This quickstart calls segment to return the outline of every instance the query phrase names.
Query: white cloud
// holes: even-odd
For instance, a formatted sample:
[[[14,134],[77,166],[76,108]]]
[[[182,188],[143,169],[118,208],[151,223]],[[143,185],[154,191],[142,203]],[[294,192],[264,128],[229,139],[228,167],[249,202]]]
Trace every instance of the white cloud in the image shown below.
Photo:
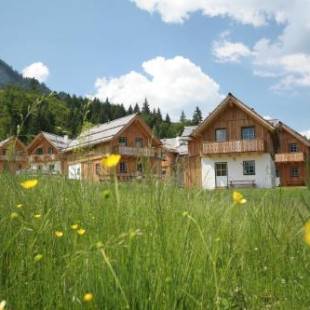
[[[183,110],[192,112],[195,106],[199,105],[204,113],[210,111],[223,97],[220,92],[220,87],[217,82],[201,70],[201,68],[193,63],[188,59],[181,56],[177,56],[168,60],[162,57],[157,57],[142,63],[143,73],[133,71],[118,77],[111,78],[103,77],[97,79],[95,84],[96,92],[91,96],[104,100],[108,98],[115,103],[123,103],[127,106],[137,103],[142,103],[146,97],[152,107],[160,107],[162,111],[170,113],[172,117],[178,117],[182,109]]]
[[[40,82],[45,82],[49,75],[49,69],[46,65],[41,62],[37,62],[25,67],[22,71],[22,73],[23,77],[30,78],[34,78],[36,79]]]
[[[302,132],[301,133],[302,135],[308,137],[306,138],[310,139],[310,129]]]
[[[251,51],[246,45],[240,42],[231,42],[227,40],[221,40],[219,41],[215,41],[213,44],[212,52],[218,62],[240,62],[240,59],[244,57],[250,56],[252,52]]]
[[[157,12],[161,17],[164,22],[173,23],[182,23],[189,19],[192,13],[199,12],[208,17],[225,17],[237,22],[254,26],[255,27],[265,26],[272,23],[278,24],[282,29],[279,35],[274,40],[267,37],[261,38],[252,48],[248,47],[242,42],[233,42],[222,37],[220,41],[214,43],[213,48],[213,52],[217,61],[224,62],[237,62],[246,57],[251,57],[254,74],[261,77],[276,79],[273,89],[288,89],[294,87],[310,87],[310,71],[309,67],[310,51],[310,23],[309,19],[310,5],[310,0],[299,0],[297,1],[287,0],[192,0],[131,0],[138,7],[151,13]]]

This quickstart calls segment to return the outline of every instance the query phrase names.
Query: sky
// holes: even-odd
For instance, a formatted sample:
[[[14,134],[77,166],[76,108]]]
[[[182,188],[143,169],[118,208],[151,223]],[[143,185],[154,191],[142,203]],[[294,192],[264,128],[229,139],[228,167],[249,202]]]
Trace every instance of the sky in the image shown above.
[[[108,97],[113,103],[123,103],[127,108],[130,104],[141,103],[147,98],[152,108],[159,108],[174,119],[178,119],[183,109],[189,119],[198,105],[205,116],[230,92],[249,105],[266,118],[278,118],[300,132],[310,135],[310,21],[308,17],[310,10],[310,0],[233,0],[52,0],[0,0],[0,58],[25,76],[34,77],[46,84],[50,89],[83,96],[97,97],[104,100]]]

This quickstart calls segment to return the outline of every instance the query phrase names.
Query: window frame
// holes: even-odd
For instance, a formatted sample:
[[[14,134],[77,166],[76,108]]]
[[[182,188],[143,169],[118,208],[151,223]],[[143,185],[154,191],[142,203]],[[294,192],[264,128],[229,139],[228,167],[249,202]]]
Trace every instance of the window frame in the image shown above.
[[[144,141],[142,137],[136,137],[135,140],[135,146],[138,148],[143,148],[144,146]],[[140,141],[141,144],[139,145],[138,141]]]
[[[291,168],[290,166],[290,177],[293,178],[299,178],[300,176],[300,167],[296,166],[292,166]],[[298,172],[296,173],[293,172]]]
[[[252,140],[256,139],[256,130],[255,126],[244,126],[246,127],[241,127],[241,139],[244,140]],[[253,131],[253,135],[249,136],[251,135],[244,135],[244,131],[249,129],[252,129]]]
[[[215,131],[215,141],[218,142],[224,142],[228,141],[228,135],[227,128],[216,128]],[[217,132],[220,132],[221,130],[222,132],[225,131],[225,139],[223,140],[218,140]]]
[[[228,163],[226,162],[216,162],[215,165],[215,176],[218,177],[227,177],[228,175]],[[220,169],[219,168],[218,170],[219,166],[221,166]],[[222,168],[226,167],[225,168],[225,169]],[[225,175],[224,173],[225,171]]]
[[[53,147],[49,146],[51,147],[48,147],[48,153],[49,155],[53,155],[54,153]]]
[[[244,160],[243,163],[243,175],[246,176],[255,176],[256,174],[256,161],[254,160]],[[247,171],[247,169],[250,169],[253,168],[251,171]],[[253,166],[252,167],[248,164],[253,164]]]
[[[35,154],[38,155],[43,155],[44,153],[43,147],[38,147],[37,149],[36,147]],[[42,151],[39,151],[40,150]]]
[[[119,145],[122,146],[128,146],[128,138],[125,136],[120,136],[119,139]]]
[[[121,174],[125,174],[128,173],[128,166],[126,161],[121,161],[119,164],[119,171]]]
[[[299,151],[298,144],[296,143],[289,143],[288,148],[290,153],[297,153]],[[291,147],[294,146],[293,148]]]

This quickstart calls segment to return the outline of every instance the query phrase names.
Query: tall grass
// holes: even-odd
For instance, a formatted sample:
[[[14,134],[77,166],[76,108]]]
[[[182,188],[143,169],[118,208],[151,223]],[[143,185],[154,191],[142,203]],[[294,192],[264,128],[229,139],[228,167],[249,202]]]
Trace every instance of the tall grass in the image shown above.
[[[5,299],[10,309],[156,309],[308,309],[310,305],[310,249],[303,241],[303,225],[309,215],[305,205],[310,199],[310,191],[306,189],[247,190],[242,191],[249,202],[244,205],[232,205],[230,191],[209,192],[181,189],[155,181],[119,185],[120,204],[118,209],[113,184],[94,184],[71,182],[61,178],[40,179],[37,187],[31,190],[25,190],[20,187],[20,179],[2,175],[0,181],[0,300]],[[81,236],[69,226],[78,223],[87,232]],[[88,304],[82,301],[85,292],[91,292],[95,298]],[[65,232],[61,239],[54,236],[56,230]],[[34,259],[38,253],[44,256],[39,262]],[[11,219],[12,212],[18,212],[18,218]],[[34,218],[33,214],[42,214],[41,218]],[[22,208],[15,208],[19,204],[23,204]]]

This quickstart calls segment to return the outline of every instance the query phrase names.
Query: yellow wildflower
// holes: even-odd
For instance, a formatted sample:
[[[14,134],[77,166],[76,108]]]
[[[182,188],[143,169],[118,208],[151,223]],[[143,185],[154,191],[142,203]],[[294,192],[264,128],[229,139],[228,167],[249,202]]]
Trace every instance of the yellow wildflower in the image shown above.
[[[58,239],[59,238],[63,237],[64,233],[61,231],[55,231],[55,235]]]
[[[72,224],[71,227],[71,229],[75,230],[78,229],[79,225],[77,224]]]
[[[33,217],[37,219],[41,218],[41,214],[34,214]]]
[[[0,310],[4,310],[5,309],[6,301],[4,300],[3,299],[0,303]]]
[[[85,293],[83,297],[83,301],[86,302],[91,302],[93,299],[93,294],[91,293]]]
[[[245,204],[247,201],[241,193],[239,192],[234,191],[233,194],[233,202],[236,204]]]
[[[24,206],[22,204],[18,204],[17,203],[16,208],[22,208]]]
[[[36,185],[37,187],[38,181],[37,179],[31,179],[33,180],[28,180],[21,183],[21,186],[25,189],[30,189],[35,187]]]
[[[81,227],[78,231],[77,229],[77,233],[81,236],[85,234],[86,230],[82,228]]]
[[[34,257],[34,261],[37,262],[41,260],[42,260],[43,256],[42,254],[38,254]]]
[[[305,224],[304,231],[304,240],[310,247],[310,220]]]
[[[14,212],[12,212],[10,216],[11,219],[16,219],[18,217],[18,213]]]
[[[121,158],[121,156],[117,154],[112,154],[103,158],[101,161],[102,166],[106,167],[107,168],[111,168],[117,166]]]

